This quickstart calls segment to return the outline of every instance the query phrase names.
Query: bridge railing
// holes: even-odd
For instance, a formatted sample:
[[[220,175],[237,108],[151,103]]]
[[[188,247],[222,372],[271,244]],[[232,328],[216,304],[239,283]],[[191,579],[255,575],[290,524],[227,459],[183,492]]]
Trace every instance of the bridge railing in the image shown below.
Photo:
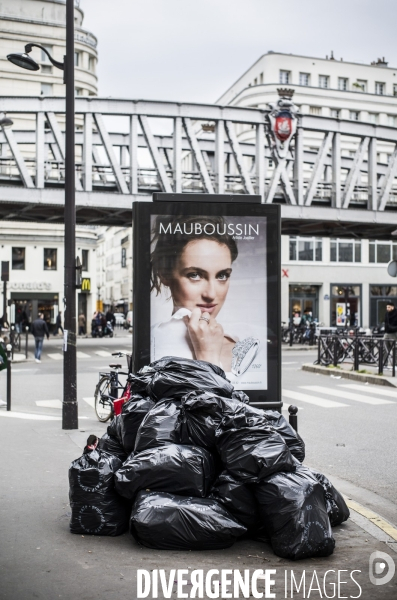
[[[275,166],[270,149],[266,110],[178,103],[89,98],[76,98],[76,188],[78,192],[114,192],[125,195],[149,194],[159,189],[167,192],[244,193],[258,193],[269,203],[277,199],[293,205],[309,206],[316,204],[337,208],[360,207],[382,211],[397,205],[397,128],[315,116],[300,115],[296,137],[286,161]],[[15,122],[12,128],[0,130],[0,184],[36,189],[64,187],[64,98],[0,97],[0,112],[5,112]]]

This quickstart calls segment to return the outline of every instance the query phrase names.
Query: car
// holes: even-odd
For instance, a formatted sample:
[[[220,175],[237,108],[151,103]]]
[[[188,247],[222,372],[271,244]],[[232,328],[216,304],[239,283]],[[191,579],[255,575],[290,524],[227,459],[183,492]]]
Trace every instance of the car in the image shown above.
[[[115,321],[116,326],[123,327],[124,327],[125,323],[125,315],[122,313],[114,313]]]
[[[125,321],[124,326],[126,329],[131,329],[133,325],[133,311],[128,311],[127,314]]]

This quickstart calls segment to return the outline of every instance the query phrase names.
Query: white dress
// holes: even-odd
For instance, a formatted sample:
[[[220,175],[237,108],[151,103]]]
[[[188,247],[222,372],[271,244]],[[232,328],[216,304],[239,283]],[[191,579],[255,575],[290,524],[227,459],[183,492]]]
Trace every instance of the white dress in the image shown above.
[[[223,328],[226,336],[236,342],[234,364],[241,362],[241,356],[245,362],[241,375],[238,368],[233,369],[234,372],[226,372],[227,376],[236,389],[251,390],[257,389],[262,390],[267,389],[267,339],[265,327],[255,326],[245,323],[222,323]],[[155,324],[151,329],[151,362],[166,356],[176,356],[189,359],[195,358],[189,334],[183,316],[191,316],[191,311],[185,308],[181,308],[171,316],[169,320]]]

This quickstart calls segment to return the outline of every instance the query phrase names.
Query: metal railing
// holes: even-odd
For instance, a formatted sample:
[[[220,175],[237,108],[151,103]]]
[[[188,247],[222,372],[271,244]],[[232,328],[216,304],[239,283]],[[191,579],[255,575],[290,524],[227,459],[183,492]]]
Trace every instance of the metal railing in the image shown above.
[[[382,375],[385,369],[391,370],[392,377],[395,377],[396,355],[396,341],[391,339],[386,339],[373,336],[345,335],[319,335],[317,343],[317,359],[314,364],[325,366],[333,365],[335,368],[342,363],[352,363],[354,371],[360,371],[360,365],[370,365],[377,368],[377,374]]]
[[[297,133],[286,160],[278,167],[272,159],[266,110],[228,106],[91,98],[76,98],[76,189],[79,196],[86,195],[89,202],[101,205],[101,197],[95,193],[123,196],[150,196],[153,191],[182,192],[260,194],[267,203],[283,198],[286,204],[305,207],[315,204],[338,209],[363,208],[378,212],[395,207],[397,194],[397,128],[309,115],[300,115]],[[0,185],[5,186],[1,197],[14,201],[12,190],[46,190],[50,193],[64,185],[64,98],[0,97],[0,112],[5,112],[14,122],[14,127],[0,131]],[[388,164],[379,160],[379,151],[389,154]],[[102,205],[107,206],[110,199],[102,197]],[[31,202],[37,202],[37,196],[31,197]]]

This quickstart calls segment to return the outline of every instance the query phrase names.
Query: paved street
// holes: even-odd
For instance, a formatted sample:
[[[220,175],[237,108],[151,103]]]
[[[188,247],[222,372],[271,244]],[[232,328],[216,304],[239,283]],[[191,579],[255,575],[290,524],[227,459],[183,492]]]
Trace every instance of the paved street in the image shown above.
[[[159,552],[140,548],[127,534],[117,538],[71,535],[68,529],[69,516],[67,472],[70,462],[79,455],[89,433],[103,434],[107,425],[97,422],[93,409],[93,393],[100,369],[105,369],[114,351],[128,351],[131,346],[131,334],[120,332],[115,339],[78,339],[78,371],[79,431],[67,432],[61,430],[62,369],[61,337],[46,343],[41,365],[31,360],[13,365],[13,412],[7,416],[4,409],[0,409],[0,427],[3,451],[7,457],[2,466],[3,485],[0,495],[1,548],[1,573],[0,600],[73,598],[111,600],[136,597],[136,569],[173,568],[199,569],[222,568],[276,568],[277,598],[283,598],[284,575],[293,569],[298,577],[304,570],[312,576],[313,568],[323,575],[329,569],[360,570],[359,580],[365,600],[394,600],[397,595],[395,579],[385,586],[374,587],[368,580],[368,560],[372,551],[381,550],[395,556],[392,548],[373,535],[366,519],[354,519],[334,530],[337,547],[332,557],[294,563],[275,557],[268,545],[242,540],[228,550],[219,552]],[[394,432],[397,395],[392,388],[368,386],[300,371],[300,364],[314,360],[313,352],[288,351],[283,353],[283,395],[286,405],[293,403],[299,407],[299,430],[306,443],[308,464],[326,473],[343,493],[397,525],[396,498],[396,468],[394,464],[396,445]],[[343,588],[340,597],[357,596],[358,588],[350,583]],[[5,373],[0,375],[1,397],[5,398]],[[293,598],[309,597],[295,592]],[[312,592],[310,598],[322,597]]]

